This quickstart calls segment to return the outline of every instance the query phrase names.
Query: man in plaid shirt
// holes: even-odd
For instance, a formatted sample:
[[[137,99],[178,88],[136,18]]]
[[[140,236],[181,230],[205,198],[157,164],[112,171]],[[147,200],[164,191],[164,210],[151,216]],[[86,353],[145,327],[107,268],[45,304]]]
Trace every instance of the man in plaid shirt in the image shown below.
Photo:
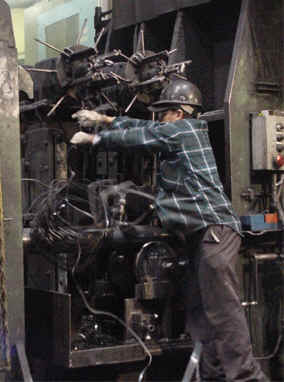
[[[92,135],[81,132],[76,133],[70,142],[76,144],[99,144],[107,149],[116,150],[131,149],[159,153],[160,169],[157,180],[158,190],[156,201],[156,209],[162,225],[170,231],[183,233],[186,239],[189,255],[192,260],[192,265],[188,270],[184,281],[187,316],[186,324],[193,340],[202,342],[203,348],[200,373],[202,381],[268,381],[253,356],[246,319],[239,298],[239,282],[235,270],[235,266],[241,241],[240,223],[224,191],[219,177],[213,152],[209,139],[207,122],[195,118],[201,106],[201,94],[193,84],[184,80],[174,80],[162,91],[160,100],[152,105],[151,110],[159,113],[159,121],[138,120],[126,117],[111,117],[99,114],[94,111],[81,110],[74,115],[82,127],[89,127],[97,123],[105,123],[110,125],[111,129]]]

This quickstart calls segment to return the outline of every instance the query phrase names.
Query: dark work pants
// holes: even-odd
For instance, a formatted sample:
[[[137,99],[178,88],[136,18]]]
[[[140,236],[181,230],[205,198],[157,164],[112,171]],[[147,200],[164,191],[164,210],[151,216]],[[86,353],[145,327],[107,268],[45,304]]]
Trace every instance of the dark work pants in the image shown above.
[[[224,381],[228,382],[235,381],[259,381],[263,382],[268,380],[253,357],[249,333],[246,318],[240,301],[239,290],[239,283],[235,268],[241,241],[241,237],[229,227],[218,225],[214,225],[201,232],[187,238],[190,249],[191,266],[189,268],[184,281],[187,312],[187,328],[193,340],[200,340],[203,345],[202,357],[200,367],[201,381]]]

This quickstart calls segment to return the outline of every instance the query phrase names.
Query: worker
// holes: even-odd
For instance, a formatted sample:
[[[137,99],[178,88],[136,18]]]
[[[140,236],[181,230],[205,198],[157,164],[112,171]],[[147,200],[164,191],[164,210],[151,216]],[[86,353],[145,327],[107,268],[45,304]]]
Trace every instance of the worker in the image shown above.
[[[232,208],[231,204],[224,191],[219,177],[213,152],[209,139],[207,122],[197,118],[202,106],[201,92],[193,83],[182,79],[177,79],[170,82],[161,93],[160,99],[149,107],[151,111],[158,113],[158,121],[139,120],[126,117],[112,117],[100,114],[95,111],[82,110],[73,115],[82,127],[90,127],[102,123],[111,127],[97,134],[76,133],[70,141],[74,144],[83,144],[100,145],[108,150],[121,150],[128,149],[159,153],[160,169],[157,181],[158,191],[156,202],[156,209],[162,226],[170,231],[183,233],[191,265],[184,280],[186,304],[186,326],[193,340],[199,341],[204,345],[200,365],[201,381],[268,381],[253,356],[248,327],[239,296],[239,284],[235,268],[241,241],[241,229],[239,220]]]

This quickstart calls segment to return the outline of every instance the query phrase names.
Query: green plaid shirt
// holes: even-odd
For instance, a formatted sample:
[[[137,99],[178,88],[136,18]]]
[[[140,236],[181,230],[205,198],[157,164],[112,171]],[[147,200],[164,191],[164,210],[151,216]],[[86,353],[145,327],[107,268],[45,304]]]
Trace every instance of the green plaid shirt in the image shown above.
[[[108,149],[120,151],[126,149],[139,150],[159,153],[160,167],[157,181],[158,191],[156,202],[157,212],[163,226],[170,230],[180,230],[193,233],[210,225],[227,225],[240,234],[240,221],[233,211],[231,204],[225,193],[217,171],[216,163],[208,135],[208,129],[206,121],[193,119],[185,119],[170,123],[162,123],[155,121],[148,121],[123,117],[117,117],[112,124],[113,129],[101,132],[101,143]]]

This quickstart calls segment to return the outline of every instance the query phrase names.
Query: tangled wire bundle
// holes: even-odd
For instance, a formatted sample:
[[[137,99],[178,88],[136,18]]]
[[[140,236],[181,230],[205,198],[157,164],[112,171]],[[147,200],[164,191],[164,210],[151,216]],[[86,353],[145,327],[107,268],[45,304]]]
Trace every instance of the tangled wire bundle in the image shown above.
[[[45,250],[48,255],[59,262],[59,257],[54,255],[61,253],[67,253],[71,263],[72,253],[77,253],[79,246],[84,254],[94,253],[104,236],[105,230],[96,228],[92,214],[89,211],[89,205],[87,189],[87,185],[75,183],[67,180],[54,180],[42,194],[40,194],[31,207],[33,214],[31,237],[32,242],[40,251]]]

